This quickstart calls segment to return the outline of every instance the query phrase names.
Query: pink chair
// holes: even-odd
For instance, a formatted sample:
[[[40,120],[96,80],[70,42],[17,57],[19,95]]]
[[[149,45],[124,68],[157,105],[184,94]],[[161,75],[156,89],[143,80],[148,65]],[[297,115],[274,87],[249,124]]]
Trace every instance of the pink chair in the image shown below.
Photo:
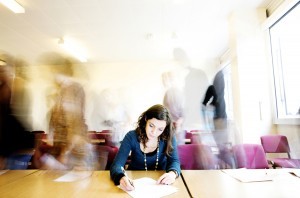
[[[263,148],[260,144],[237,144],[239,145],[234,145],[232,149],[237,168],[257,169],[267,169],[269,168],[268,164]]]
[[[212,169],[216,169],[218,165],[218,161],[217,159],[213,154],[210,147],[208,145],[198,144],[184,144],[176,146],[178,147],[178,153],[181,165],[181,169],[184,170],[201,170]]]
[[[190,131],[186,131],[185,136],[186,139],[188,139],[190,144],[199,144],[201,143],[200,134],[200,133],[204,131],[198,130],[192,130]]]
[[[193,134],[189,131],[185,131],[185,139],[187,139],[191,142],[188,143],[191,143],[192,135]]]
[[[272,166],[274,168],[280,167],[285,168],[300,168],[300,159],[291,159],[290,153],[290,149],[288,141],[286,136],[282,135],[263,135],[265,136],[261,136],[261,143],[266,154],[271,153],[276,153],[281,154],[279,153],[284,153],[288,156],[286,157],[275,157],[268,159],[268,161]]]

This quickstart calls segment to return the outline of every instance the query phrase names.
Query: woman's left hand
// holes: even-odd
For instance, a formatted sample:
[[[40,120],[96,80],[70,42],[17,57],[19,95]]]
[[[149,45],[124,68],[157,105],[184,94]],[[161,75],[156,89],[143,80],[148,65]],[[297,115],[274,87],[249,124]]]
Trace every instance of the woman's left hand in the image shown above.
[[[157,184],[163,184],[168,185],[174,183],[176,179],[176,175],[173,171],[169,171],[171,172],[165,173],[157,180]]]

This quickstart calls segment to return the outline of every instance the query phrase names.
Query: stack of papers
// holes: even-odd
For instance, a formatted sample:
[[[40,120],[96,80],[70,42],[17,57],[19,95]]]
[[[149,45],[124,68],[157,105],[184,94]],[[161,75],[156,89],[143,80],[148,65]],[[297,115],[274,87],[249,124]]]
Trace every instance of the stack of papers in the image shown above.
[[[178,191],[179,190],[175,187],[171,185],[156,184],[156,180],[147,177],[143,177],[143,178],[133,180],[134,184],[135,190],[131,191],[124,191],[127,192],[131,197],[136,198],[142,198],[140,197],[147,198],[160,198],[169,195]]]

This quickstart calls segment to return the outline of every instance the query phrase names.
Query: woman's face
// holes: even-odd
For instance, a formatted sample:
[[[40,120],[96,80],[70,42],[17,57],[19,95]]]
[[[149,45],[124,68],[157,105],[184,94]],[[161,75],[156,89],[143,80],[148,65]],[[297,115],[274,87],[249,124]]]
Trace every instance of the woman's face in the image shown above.
[[[146,129],[146,133],[149,140],[157,140],[157,139],[163,132],[166,126],[166,121],[164,120],[159,120],[155,118],[153,118],[148,120],[147,121],[146,126],[145,131]]]

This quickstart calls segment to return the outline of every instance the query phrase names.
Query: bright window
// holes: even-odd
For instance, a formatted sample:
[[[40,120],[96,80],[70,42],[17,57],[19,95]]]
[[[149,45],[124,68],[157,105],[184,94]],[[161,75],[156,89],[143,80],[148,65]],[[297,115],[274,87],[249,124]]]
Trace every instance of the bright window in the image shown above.
[[[233,102],[232,93],[231,70],[231,66],[229,62],[223,69],[224,78],[225,86],[224,95],[226,106],[227,119],[229,120],[233,120]]]

